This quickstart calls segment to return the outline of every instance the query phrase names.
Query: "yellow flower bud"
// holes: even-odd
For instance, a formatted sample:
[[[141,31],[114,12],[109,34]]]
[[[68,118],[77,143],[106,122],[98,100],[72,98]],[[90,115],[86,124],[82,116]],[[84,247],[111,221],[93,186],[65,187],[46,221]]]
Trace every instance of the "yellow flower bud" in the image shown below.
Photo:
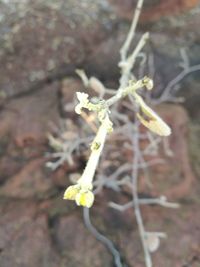
[[[86,191],[82,190],[76,195],[76,199],[75,200],[77,205],[80,206],[84,206],[89,208],[93,205],[94,199],[94,195],[90,190]]]
[[[76,199],[76,195],[78,194],[80,190],[80,186],[78,185],[71,185],[73,186],[69,186],[66,190],[64,194],[64,195],[63,199],[74,200]]]
[[[91,190],[92,190],[92,183],[87,183],[87,181],[82,181],[81,178],[80,178],[76,185],[69,186],[66,190],[63,198],[69,200],[75,200],[76,204],[79,206],[84,206],[89,208],[93,205],[94,199],[94,195]]]

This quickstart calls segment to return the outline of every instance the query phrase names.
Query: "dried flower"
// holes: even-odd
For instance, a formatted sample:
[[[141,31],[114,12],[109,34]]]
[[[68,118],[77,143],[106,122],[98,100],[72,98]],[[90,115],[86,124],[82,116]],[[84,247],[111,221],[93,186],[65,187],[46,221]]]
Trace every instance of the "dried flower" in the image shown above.
[[[139,105],[140,105],[141,113],[137,113],[137,116],[141,123],[153,132],[161,136],[167,136],[171,134],[171,130],[170,128],[150,107],[146,105],[146,104],[143,100],[139,95],[135,93],[134,96]]]

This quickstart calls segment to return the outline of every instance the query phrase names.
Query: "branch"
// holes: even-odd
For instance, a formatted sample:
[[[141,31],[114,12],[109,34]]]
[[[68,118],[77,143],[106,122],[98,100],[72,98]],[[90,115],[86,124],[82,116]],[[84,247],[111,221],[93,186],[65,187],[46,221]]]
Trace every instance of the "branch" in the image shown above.
[[[97,230],[92,224],[90,218],[90,210],[87,208],[83,208],[83,216],[85,224],[87,228],[96,239],[100,241],[103,245],[107,247],[107,248],[113,256],[116,267],[126,267],[122,264],[121,257],[119,251],[115,248],[114,244],[107,238],[103,235],[97,231]]]
[[[199,65],[195,65],[187,68],[184,68],[182,72],[177,75],[174,79],[170,81],[163,91],[163,92],[159,99],[155,100],[156,103],[160,103],[165,101],[169,101],[171,98],[171,92],[174,86],[175,86],[181,82],[185,77],[186,76],[193,72],[200,71],[200,63]]]
[[[135,33],[135,32],[139,18],[142,8],[143,4],[143,0],[139,0],[137,3],[137,4],[133,18],[131,26],[129,32],[125,41],[121,49],[120,50],[121,60],[124,61],[126,60],[127,54],[130,47],[130,45],[134,37]]]
[[[148,267],[152,267],[152,262],[150,253],[148,247],[147,248],[146,238],[144,226],[141,214],[139,205],[138,190],[138,174],[139,154],[139,135],[138,137],[139,127],[137,121],[135,124],[136,129],[135,130],[135,135],[133,136],[132,145],[134,153],[133,163],[132,178],[132,185],[133,183],[132,190],[134,206],[134,210],[138,226],[144,252],[146,266]]]
[[[164,196],[163,196],[159,198],[145,199],[138,199],[139,206],[140,205],[159,205],[167,208],[171,208],[175,209],[180,207],[180,204],[176,203],[168,202]],[[115,209],[120,211],[123,212],[128,209],[135,206],[133,201],[131,201],[127,203],[122,205],[113,202],[109,202],[108,206]]]
[[[138,177],[139,179],[138,171],[140,166],[141,154],[141,153],[139,145],[139,125],[137,120],[135,123],[134,133],[132,139],[132,150],[134,151],[134,155],[132,167],[132,187],[133,201],[132,201],[128,203],[123,206],[122,210],[132,207],[130,206],[134,207],[134,208],[136,219],[138,226],[144,252],[145,258],[145,262],[147,267],[152,267],[152,263],[150,251],[153,251],[149,249],[148,238],[148,234],[145,230],[141,214],[140,208],[140,204],[145,204],[145,202],[139,199],[138,196]],[[112,203],[111,205],[115,207],[116,207],[116,205]],[[136,109],[136,114],[138,111],[138,106]],[[157,201],[154,201],[154,204],[157,203]]]

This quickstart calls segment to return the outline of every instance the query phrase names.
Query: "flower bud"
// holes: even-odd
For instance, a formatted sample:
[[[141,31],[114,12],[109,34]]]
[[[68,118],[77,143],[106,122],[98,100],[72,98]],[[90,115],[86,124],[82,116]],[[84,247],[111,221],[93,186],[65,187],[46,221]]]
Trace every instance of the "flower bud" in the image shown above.
[[[73,186],[69,186],[66,190],[64,194],[64,195],[63,199],[74,200],[76,199],[76,195],[78,194],[80,190],[80,186],[78,185],[71,185]]]
[[[75,200],[77,205],[80,206],[84,206],[89,208],[93,205],[94,199],[94,194],[89,190],[84,192],[84,190],[82,193],[82,189],[76,196],[76,199]]]

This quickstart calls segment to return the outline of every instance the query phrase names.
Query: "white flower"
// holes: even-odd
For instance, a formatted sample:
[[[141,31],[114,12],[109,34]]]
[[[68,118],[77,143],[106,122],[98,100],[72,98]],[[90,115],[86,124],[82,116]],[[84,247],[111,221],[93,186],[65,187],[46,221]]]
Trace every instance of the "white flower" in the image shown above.
[[[80,102],[76,105],[75,110],[75,111],[77,114],[81,114],[82,108],[87,108],[89,102],[88,97],[89,95],[83,92],[77,92],[76,94],[79,101]]]

